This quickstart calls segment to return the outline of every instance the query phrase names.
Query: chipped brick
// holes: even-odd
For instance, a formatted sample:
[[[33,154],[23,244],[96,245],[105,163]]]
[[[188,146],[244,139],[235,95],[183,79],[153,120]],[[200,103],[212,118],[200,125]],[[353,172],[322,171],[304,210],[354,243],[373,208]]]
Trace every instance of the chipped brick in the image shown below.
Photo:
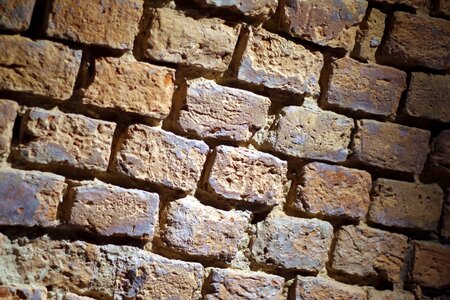
[[[347,285],[324,277],[306,277],[298,275],[295,280],[293,287],[294,299],[311,300],[326,300],[330,299],[343,300],[366,300],[366,292],[360,287]]]

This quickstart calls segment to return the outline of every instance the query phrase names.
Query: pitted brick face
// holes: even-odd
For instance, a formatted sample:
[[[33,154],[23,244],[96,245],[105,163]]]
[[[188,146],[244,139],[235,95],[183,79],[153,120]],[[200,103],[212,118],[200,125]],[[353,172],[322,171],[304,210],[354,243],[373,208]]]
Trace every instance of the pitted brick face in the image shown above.
[[[7,1],[3,1],[0,6],[0,29],[5,29],[20,32],[24,31],[28,29],[30,25],[33,11],[35,4],[36,0],[9,0]]]

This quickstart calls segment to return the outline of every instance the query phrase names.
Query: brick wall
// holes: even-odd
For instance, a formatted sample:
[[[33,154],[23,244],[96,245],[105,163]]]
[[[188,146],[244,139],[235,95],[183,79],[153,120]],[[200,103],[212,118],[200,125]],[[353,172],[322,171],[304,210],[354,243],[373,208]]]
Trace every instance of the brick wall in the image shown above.
[[[0,0],[0,299],[56,299],[60,300],[115,299],[393,299],[450,299],[450,6],[448,0],[229,0],[150,1],[136,0]]]

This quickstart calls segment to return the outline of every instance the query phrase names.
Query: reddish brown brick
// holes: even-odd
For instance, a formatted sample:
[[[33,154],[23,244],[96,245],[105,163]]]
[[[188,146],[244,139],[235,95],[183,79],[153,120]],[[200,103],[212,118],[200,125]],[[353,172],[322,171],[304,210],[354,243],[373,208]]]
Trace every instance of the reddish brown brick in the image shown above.
[[[356,40],[356,45],[351,54],[353,58],[354,57],[364,60],[372,62],[376,61],[375,55],[378,48],[381,43],[382,38],[384,34],[386,14],[382,13],[380,10],[373,8],[368,8],[368,10],[365,17],[361,23],[357,33]]]
[[[257,18],[262,20],[273,14],[277,8],[278,0],[229,0],[225,1],[221,0],[194,0],[204,7],[217,7],[226,9],[233,12],[239,12],[246,16],[253,18]]]
[[[10,286],[6,285],[0,285],[0,299],[5,300],[47,300],[47,288],[39,286],[19,285]]]
[[[17,115],[18,107],[17,103],[12,101],[0,99],[0,161],[6,160],[10,152],[13,133],[13,129],[15,120]]]
[[[297,276],[294,283],[293,288],[292,286],[294,296],[291,299],[312,300],[326,300],[330,299],[337,300],[367,300],[365,290],[360,287],[347,285],[324,277],[309,277]]]
[[[415,300],[414,294],[404,291],[400,290],[388,291],[390,290],[380,291],[373,288],[368,288],[367,291],[368,300]]]
[[[33,11],[35,0],[10,0],[6,1],[2,1],[0,8],[0,29],[10,30],[19,32],[27,30],[29,28]]]

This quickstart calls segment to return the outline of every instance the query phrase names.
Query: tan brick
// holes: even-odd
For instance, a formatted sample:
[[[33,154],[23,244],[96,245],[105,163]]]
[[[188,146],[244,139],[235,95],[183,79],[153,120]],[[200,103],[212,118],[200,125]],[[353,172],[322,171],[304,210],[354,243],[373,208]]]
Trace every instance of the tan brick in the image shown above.
[[[256,234],[253,239],[251,250],[254,260],[258,263],[284,269],[318,273],[322,269],[327,261],[333,233],[333,228],[330,223],[316,219],[306,219],[287,216],[280,213],[274,213],[263,221],[257,224]]]
[[[213,269],[210,274],[209,281],[206,290],[206,294],[204,299],[208,300],[223,299],[249,300],[270,299],[282,299],[282,295],[284,280],[284,278],[278,276],[266,274],[261,272],[249,272],[237,270],[225,269]]]
[[[6,1],[3,1],[0,7],[0,29],[12,30],[13,31],[18,31],[18,32],[27,30],[29,28],[35,3],[35,0],[10,0]]]
[[[440,232],[441,237],[445,239],[446,240],[450,240],[450,190],[447,190],[447,195],[444,206],[443,205],[441,221]]]
[[[366,292],[360,287],[347,285],[324,277],[304,277],[300,275],[296,277],[292,290],[294,295],[291,299],[312,300],[326,300],[330,299],[337,300],[366,300]]]
[[[266,19],[268,16],[273,14],[277,8],[278,0],[229,0],[225,1],[221,0],[194,0],[204,7],[217,7],[226,9],[233,12],[239,12],[246,16],[253,18]]]
[[[353,219],[359,219],[365,217],[369,206],[370,200],[369,192],[372,186],[371,175],[365,171],[359,170],[316,162],[307,164],[303,168],[300,183],[297,188],[297,195],[292,204],[293,209],[317,215],[321,215],[329,217],[339,217]]]
[[[157,194],[135,189],[127,189],[103,183],[99,181],[84,181],[80,185],[71,189],[74,203],[71,209],[70,224],[98,234],[107,236],[116,235],[123,235],[135,237],[142,237],[151,240],[158,225],[159,197]]]
[[[240,243],[248,226],[248,217],[243,213],[236,211],[225,211],[201,204],[197,199],[191,196],[186,197],[175,201],[170,202],[166,210],[163,214],[165,222],[162,226],[161,238],[164,244],[170,249],[187,255],[196,256],[224,261],[230,261],[235,257]]]
[[[423,73],[417,73],[413,72],[411,75],[411,80],[407,96],[405,108],[405,113],[410,116],[435,120],[442,122],[450,122],[450,97],[448,96],[450,93],[450,75],[435,75]]]
[[[371,114],[386,116],[395,115],[402,93],[406,88],[406,73],[390,67],[373,64],[364,64],[350,58],[342,58],[332,62],[332,72],[330,76],[328,87],[327,103],[333,106],[354,111],[360,111]]]
[[[113,164],[116,171],[132,178],[137,179],[180,190],[187,191],[195,189],[200,177],[207,155],[209,151],[209,147],[202,141],[187,139],[163,130],[142,125],[131,125],[121,140],[120,150],[117,153]]]
[[[411,183],[381,178],[376,180],[372,195],[372,200],[368,215],[368,219],[375,223],[387,226],[428,231],[436,231],[441,213],[444,195],[442,189],[436,184]]]
[[[172,99],[175,87],[174,82],[175,70],[163,67],[153,65],[143,62],[139,62],[130,57],[112,58],[98,58],[95,63],[95,69],[96,73],[93,81],[85,91],[82,100],[84,104],[93,105],[102,108],[112,108],[122,111],[135,113],[158,119],[163,119],[169,115],[172,105]]]
[[[47,34],[52,37],[89,44],[93,44],[121,49],[132,49],[135,37],[139,29],[139,22],[143,12],[143,0],[137,0],[114,1],[92,0],[79,0],[75,6],[72,0],[55,0],[52,5],[48,21]]]
[[[47,290],[45,287],[37,286],[22,285],[16,286],[0,285],[0,299],[5,300],[47,300]]]
[[[83,169],[87,169],[101,171],[106,171],[108,164],[110,155],[112,139],[116,125],[115,123],[98,120],[75,114],[66,114],[56,110],[49,111],[38,108],[33,108],[28,110],[23,120],[23,133],[30,138],[22,142],[19,148],[19,155],[23,160],[34,163],[67,166]]]
[[[167,8],[163,8],[156,11],[149,26],[149,37],[147,41],[147,48],[144,54],[149,58],[160,61],[185,65],[191,65],[203,69],[222,72],[226,70],[231,60],[234,49],[238,39],[238,27],[233,28],[225,25],[223,21],[217,18],[196,20],[181,13]]]
[[[375,55],[378,48],[381,43],[382,38],[384,34],[385,26],[386,15],[379,10],[375,8],[369,8],[368,12],[363,20],[360,24],[356,38],[356,44],[354,49],[352,53],[352,57],[354,57],[372,62],[376,62]]]
[[[389,291],[390,290],[380,291],[373,288],[368,288],[367,290],[368,300],[415,300],[415,298],[413,294],[409,292],[399,290]]]
[[[2,196],[0,203],[0,225],[40,226],[48,227],[57,225],[59,223],[57,219],[57,211],[59,203],[63,201],[63,196],[66,186],[64,181],[64,177],[58,175],[36,171],[24,171],[7,168],[0,170],[0,192]]]
[[[448,48],[450,41],[450,21],[442,19],[428,17],[423,15],[411,14],[403,12],[395,12],[392,23],[392,29],[388,33],[384,42],[380,50],[380,62],[396,66],[409,68],[416,67],[425,67],[440,70],[450,69],[450,52]]]
[[[226,199],[240,201],[268,206],[273,206],[281,204],[285,199],[288,187],[287,171],[287,162],[279,159],[269,154],[254,150],[243,148],[237,148],[221,145],[216,148],[216,154],[208,181],[208,190],[217,195]]]
[[[385,169],[414,173],[420,173],[426,161],[428,150],[428,144],[430,137],[430,132],[425,130],[392,123],[387,123],[364,119],[357,121],[357,130],[353,144],[353,149],[355,158],[365,164]]]
[[[16,119],[18,108],[17,103],[12,101],[0,99],[0,161],[5,160],[8,158],[11,148],[11,144],[12,140],[14,123]]]
[[[294,106],[289,106],[282,109],[279,117],[274,128],[269,134],[267,142],[271,150],[291,156],[300,158],[319,159],[334,162],[338,162],[345,161],[349,152],[348,147],[352,130],[354,126],[353,120],[349,118],[330,111],[326,111],[322,110],[316,106],[307,104],[306,101],[302,107]]]
[[[410,266],[410,274],[412,281],[423,287],[438,289],[446,289],[450,287],[450,247],[447,245],[442,245],[434,242],[424,241],[413,241],[413,246],[414,252]]]
[[[71,97],[80,65],[82,52],[81,50],[74,50],[61,44],[42,40],[34,41],[24,37],[3,35],[0,38],[0,90],[6,90],[51,97],[62,100],[65,100]]]
[[[248,38],[248,42],[243,54],[237,74],[239,80],[269,88],[297,94],[310,94],[315,95],[320,92],[319,81],[320,73],[323,66],[323,55],[319,52],[312,52],[300,45],[285,39],[277,35],[261,29],[251,29]]]
[[[337,239],[331,266],[332,270],[338,273],[352,278],[352,281],[358,281],[362,283],[382,282],[387,281],[395,283],[399,281],[400,271],[403,264],[407,246],[407,237],[402,235],[368,227],[361,225],[357,226],[349,225],[340,228],[337,234]]]
[[[376,3],[384,4],[397,5],[404,5],[417,9],[426,9],[429,4],[429,0],[375,0]]]

